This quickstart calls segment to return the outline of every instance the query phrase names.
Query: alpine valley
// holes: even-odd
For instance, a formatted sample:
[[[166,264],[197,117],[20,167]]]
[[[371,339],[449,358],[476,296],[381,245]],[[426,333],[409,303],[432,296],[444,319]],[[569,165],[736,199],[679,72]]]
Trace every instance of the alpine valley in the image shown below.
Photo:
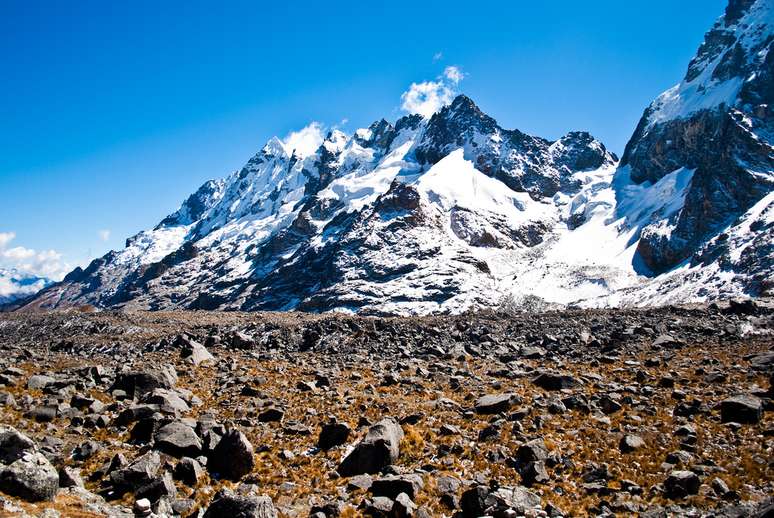
[[[774,3],[769,0],[734,0],[707,34],[682,81],[648,105],[620,160],[591,135],[579,130],[552,141],[501,126],[464,94],[428,118],[412,114],[391,122],[380,120],[350,135],[331,130],[317,150],[307,154],[274,137],[239,170],[223,179],[208,181],[159,224],[128,239],[123,250],[111,252],[23,302],[25,308],[59,308],[92,304],[99,308],[341,311],[380,315],[450,313],[491,306],[645,306],[771,294],[774,251]]]

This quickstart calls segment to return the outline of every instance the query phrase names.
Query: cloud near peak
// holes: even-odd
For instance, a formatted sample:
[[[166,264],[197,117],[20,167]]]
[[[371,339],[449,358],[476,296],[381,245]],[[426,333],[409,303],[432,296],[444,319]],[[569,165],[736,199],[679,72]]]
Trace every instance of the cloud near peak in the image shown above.
[[[401,109],[409,113],[416,113],[428,118],[451,102],[458,93],[458,86],[465,76],[464,72],[458,66],[447,66],[442,74],[434,81],[426,81],[418,83],[412,83],[407,91],[402,94],[401,98],[402,102]]]
[[[39,251],[21,246],[9,247],[10,243],[16,238],[15,232],[0,232],[0,266],[13,268],[19,271],[54,280],[61,280],[70,269],[70,265],[62,261],[62,254],[54,250],[47,250]]]
[[[289,154],[295,153],[298,157],[304,157],[312,154],[317,150],[324,140],[324,133],[325,129],[323,125],[319,122],[314,121],[300,130],[290,132],[282,142]]]

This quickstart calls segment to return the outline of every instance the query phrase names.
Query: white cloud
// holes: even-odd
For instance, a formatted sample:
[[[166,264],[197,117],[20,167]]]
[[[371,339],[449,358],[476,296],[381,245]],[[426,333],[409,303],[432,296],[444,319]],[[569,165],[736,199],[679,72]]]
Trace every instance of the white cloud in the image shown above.
[[[0,249],[4,249],[7,245],[9,243],[17,236],[14,232],[0,232]]]
[[[110,239],[111,231],[108,229],[98,230],[98,235],[101,240],[105,242],[106,242]]]
[[[21,285],[13,280],[13,277],[9,276],[4,276],[0,271],[0,298],[7,297],[11,297],[16,298],[33,294],[41,290],[45,285],[45,281],[41,280],[33,283]]]
[[[401,97],[402,101],[401,108],[405,111],[411,113],[417,113],[425,117],[429,117],[453,100],[453,92],[445,83],[438,81],[427,81],[420,83],[412,83],[408,91],[404,92]]]
[[[12,232],[2,232],[0,236],[0,266],[10,267],[23,272],[55,280],[59,280],[71,269],[69,264],[62,261],[62,254],[54,250],[39,251],[21,246],[8,248],[9,243],[15,239],[16,234]]]
[[[465,75],[459,67],[455,66],[447,66],[444,71],[444,77],[455,85],[460,84],[458,83],[464,79]]]
[[[312,154],[317,150],[324,140],[324,128],[322,124],[318,122],[313,122],[298,131],[290,132],[282,142],[290,154],[294,152],[300,157],[304,157]]]
[[[459,83],[465,76],[461,69],[455,66],[450,66],[445,69],[443,74],[434,81],[427,81],[419,83],[412,83],[408,91],[404,92],[401,96],[402,103],[400,108],[409,113],[416,113],[425,117],[429,117],[451,102],[457,94],[457,87]]]
[[[433,62],[436,62],[442,59],[443,59],[443,53],[439,51],[440,52],[435,53],[433,57]]]

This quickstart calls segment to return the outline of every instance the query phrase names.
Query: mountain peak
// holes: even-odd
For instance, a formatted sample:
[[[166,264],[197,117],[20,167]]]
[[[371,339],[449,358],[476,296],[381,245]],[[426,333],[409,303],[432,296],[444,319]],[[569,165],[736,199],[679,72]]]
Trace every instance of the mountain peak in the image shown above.
[[[262,153],[267,156],[278,157],[283,157],[288,155],[288,151],[283,143],[278,137],[274,136],[264,145],[262,149]]]

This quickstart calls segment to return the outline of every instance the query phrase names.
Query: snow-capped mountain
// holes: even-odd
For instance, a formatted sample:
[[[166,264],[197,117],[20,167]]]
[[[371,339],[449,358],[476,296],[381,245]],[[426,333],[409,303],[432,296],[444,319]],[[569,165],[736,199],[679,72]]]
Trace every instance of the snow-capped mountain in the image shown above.
[[[28,297],[53,284],[52,280],[31,274],[19,271],[15,269],[0,268],[0,306],[5,306],[25,297]]]
[[[555,142],[503,128],[463,95],[427,119],[415,114],[390,123],[382,119],[349,135],[332,130],[314,152],[299,152],[274,137],[240,170],[222,180],[207,182],[159,225],[128,239],[125,247],[70,273],[62,282],[46,290],[27,306],[50,308],[89,303],[101,307],[144,309],[179,308],[318,311],[335,310],[401,314],[447,312],[538,299],[557,304],[601,305],[648,304],[759,294],[771,288],[774,161],[772,151],[774,93],[771,1],[732,0],[725,14],[708,33],[684,80],[648,106],[620,162],[587,132],[571,132]]]

